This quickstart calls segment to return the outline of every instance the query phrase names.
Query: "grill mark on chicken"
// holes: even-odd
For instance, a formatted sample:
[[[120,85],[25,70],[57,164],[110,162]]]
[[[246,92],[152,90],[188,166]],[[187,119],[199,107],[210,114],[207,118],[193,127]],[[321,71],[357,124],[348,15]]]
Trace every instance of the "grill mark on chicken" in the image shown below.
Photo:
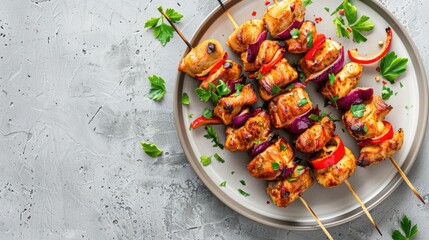
[[[313,153],[318,151],[322,149],[331,139],[334,134],[336,127],[332,120],[328,117],[323,117],[321,120],[298,136],[296,140],[296,149],[301,152],[306,153]]]
[[[307,77],[314,73],[316,73],[323,70],[330,65],[336,60],[337,60],[340,55],[342,47],[341,44],[333,40],[327,39],[316,51],[314,57],[308,60],[302,58],[297,62],[300,68]]]
[[[280,62],[275,65],[270,71],[259,79],[260,93],[261,98],[265,101],[269,101],[273,96],[272,90],[275,85],[280,88],[284,88],[291,83],[298,79],[298,74],[296,70],[291,66],[284,57]]]

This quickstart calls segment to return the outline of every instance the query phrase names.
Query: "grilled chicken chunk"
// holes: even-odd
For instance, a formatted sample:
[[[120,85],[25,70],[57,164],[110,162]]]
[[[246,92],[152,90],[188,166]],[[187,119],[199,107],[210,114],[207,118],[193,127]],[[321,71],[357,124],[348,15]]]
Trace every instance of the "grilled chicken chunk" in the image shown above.
[[[285,41],[288,46],[288,52],[296,54],[303,53],[307,52],[310,48],[307,45],[307,34],[311,31],[312,39],[316,39],[317,32],[315,24],[313,22],[306,20],[308,21],[304,21],[299,30],[299,37],[295,39],[296,38],[291,38]]]
[[[233,61],[229,60],[227,60],[216,72],[208,76],[208,78],[203,81],[200,85],[200,87],[202,87],[206,89],[209,89],[209,83],[213,83],[214,85],[218,85],[219,80],[223,80],[224,82],[233,81],[239,78],[241,74],[242,70],[242,66],[237,63]]]
[[[285,30],[296,20],[299,21],[303,21],[305,13],[305,9],[302,6],[302,0],[284,0],[274,5],[270,6],[264,14],[262,18],[266,26],[270,33],[273,38],[279,38],[278,34],[282,33]]]
[[[270,133],[271,124],[269,116],[264,110],[255,116],[248,119],[244,126],[237,129],[231,127],[227,127],[226,132],[226,140],[224,145],[226,149],[233,152],[236,151],[246,151],[250,149],[254,146],[256,140],[260,140],[265,141],[268,137]]]
[[[337,186],[341,184],[353,174],[357,164],[356,158],[351,151],[351,150],[345,147],[345,153],[341,160],[337,162],[337,163],[326,168],[313,171],[316,181],[321,185],[327,188]],[[316,155],[315,159],[329,155],[327,152],[321,151],[322,153]],[[328,151],[333,150],[328,147]],[[336,146],[331,146],[334,148]]]
[[[234,52],[239,53],[245,52],[247,49],[249,44],[256,42],[261,33],[265,31],[264,22],[258,19],[259,20],[250,20],[245,22],[237,28],[236,28],[232,34],[228,37],[226,45],[230,47]]]
[[[362,148],[360,152],[359,158],[357,164],[361,167],[367,167],[373,164],[376,164],[384,160],[385,158],[393,156],[402,146],[404,138],[404,133],[402,129],[399,129],[394,135],[392,139],[384,141],[379,144],[375,145],[369,145]]]
[[[283,138],[279,137],[277,141],[267,148],[248,163],[247,167],[248,171],[252,177],[263,180],[273,180],[280,176],[285,168],[292,167],[294,166],[293,160],[294,156],[294,152],[290,144]]]
[[[264,64],[266,64],[270,62],[279,55],[283,56],[285,52],[284,43],[277,41],[265,40],[261,45],[259,50],[255,61],[251,63],[250,64],[247,60],[247,51],[242,53],[241,56],[241,60],[243,61],[243,65],[244,71],[249,72],[256,71]]]
[[[336,75],[333,85],[328,81],[326,83],[322,88],[321,91],[325,98],[332,99],[335,95],[339,99],[344,97],[353,90],[359,81],[362,75],[363,67],[359,63],[352,62],[345,65],[341,71]]]
[[[289,205],[299,197],[313,184],[313,180],[311,176],[309,167],[305,167],[301,165],[297,165],[294,170],[290,177],[282,180],[270,181],[266,190],[268,195],[270,195],[273,202],[276,206],[281,207],[286,207]]]
[[[250,84],[245,85],[238,96],[235,96],[235,94],[219,99],[217,106],[214,109],[214,115],[222,119],[225,125],[229,125],[231,122],[233,117],[239,114],[244,106],[248,106],[254,104],[257,100],[257,96],[253,88],[252,84],[248,83]]]
[[[312,103],[307,93],[302,87],[296,87],[288,92],[275,97],[270,101],[269,106],[269,111],[273,126],[276,128],[282,128],[288,126],[296,117],[305,113],[312,108]]]
[[[296,149],[301,152],[306,153],[313,153],[318,151],[322,149],[331,139],[334,134],[335,130],[335,125],[332,120],[328,117],[323,117],[321,120],[298,136],[296,140]]]
[[[179,65],[178,70],[187,74],[191,77],[200,77],[204,76],[209,73],[210,69],[218,62],[224,57],[225,52],[221,44],[217,40],[213,39],[207,39],[199,44],[188,53],[181,61]]]
[[[339,57],[341,52],[342,46],[341,44],[335,41],[330,39],[326,39],[325,43],[324,43],[316,50],[314,58],[310,59],[311,60],[306,60],[302,58],[298,61],[298,65],[305,75],[308,77],[312,74],[323,70],[334,62]]]
[[[382,133],[384,129],[384,124],[382,121],[385,117],[391,110],[393,107],[384,102],[380,96],[374,95],[372,99],[362,103],[366,106],[362,117],[357,117],[353,116],[352,109],[349,110],[343,115],[342,120],[348,132],[357,140],[365,140],[374,138]]]
[[[291,66],[285,58],[284,58],[274,66],[269,72],[264,75],[259,79],[260,93],[261,98],[265,101],[269,101],[273,96],[273,87],[276,86],[280,88],[284,88],[291,83],[298,79],[298,74],[296,70]]]

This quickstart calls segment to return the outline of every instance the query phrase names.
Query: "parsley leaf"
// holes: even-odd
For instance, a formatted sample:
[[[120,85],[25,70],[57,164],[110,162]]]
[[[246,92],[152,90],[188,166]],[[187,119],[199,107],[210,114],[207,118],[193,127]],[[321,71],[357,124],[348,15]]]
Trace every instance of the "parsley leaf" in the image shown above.
[[[211,88],[208,90],[204,88],[200,87],[201,88],[196,88],[195,91],[196,94],[201,101],[205,102],[209,101],[209,100],[211,97]]]
[[[203,166],[208,166],[211,162],[211,157],[209,156],[202,155],[200,158],[200,162],[201,162]]]
[[[148,155],[153,158],[158,157],[163,151],[158,148],[155,144],[144,142],[140,142],[141,145],[144,152]]]
[[[288,147],[286,146],[288,145],[285,145],[281,144],[280,147],[281,152],[282,151],[286,151]]]
[[[217,86],[216,85],[216,90],[217,94],[221,97],[226,95],[230,93],[231,91],[231,89],[227,86],[225,82],[221,80],[219,80],[219,82]]]
[[[240,182],[244,187],[246,184],[247,183],[243,180],[240,180]]]
[[[325,9],[325,11],[329,13],[330,9],[327,7],[323,8]]]
[[[312,0],[303,0],[302,3],[302,7],[305,8],[309,5],[313,3]]]
[[[197,95],[201,101],[206,102],[210,100],[211,98],[213,105],[216,105],[218,101],[221,97],[226,95],[230,93],[231,89],[226,85],[226,83],[221,80],[220,80],[217,86],[212,83],[209,83],[209,88],[208,90],[202,87],[195,89],[195,91]]]
[[[220,183],[219,186],[222,187],[226,187],[226,181],[224,181]]]
[[[358,118],[359,118],[363,116],[366,109],[366,105],[364,104],[353,104],[350,109],[351,113],[352,113],[353,117]]]
[[[166,12],[166,14],[173,23],[175,23],[181,20],[183,16],[183,15],[177,12],[173,9],[169,8],[167,8],[165,14]]]
[[[213,111],[211,109],[205,108],[203,112],[202,116],[207,119],[211,119],[213,115]]]
[[[383,100],[387,100],[393,95],[393,91],[388,87],[387,87],[384,85],[383,84],[382,91],[382,98]]]
[[[338,102],[339,97],[338,96],[334,96],[331,98],[331,102],[334,103],[335,106],[338,110],[337,100]]]
[[[331,86],[333,86],[335,81],[335,77],[336,79],[335,74],[329,74],[329,81]]]
[[[238,189],[238,192],[245,197],[251,196],[250,195],[250,194],[246,192],[241,189]]]
[[[298,81],[302,83],[304,83],[307,77],[306,76],[304,72],[299,68],[297,68],[298,76]]]
[[[207,134],[203,136],[207,139],[211,139],[214,144],[213,147],[219,147],[220,149],[224,149],[224,145],[220,144],[219,141],[218,136],[216,132],[212,126],[208,125],[204,127],[206,128]]]
[[[147,20],[144,27],[147,28],[154,28],[158,23],[161,18],[161,17],[156,18],[152,17],[151,19]]]
[[[163,98],[166,91],[165,85],[165,81],[161,77],[154,75],[150,76],[148,78],[151,84],[151,88],[149,92],[149,98],[154,100],[159,101]]]
[[[281,88],[276,85],[275,84],[272,88],[272,94],[273,96],[279,94],[281,92]]]
[[[314,43],[313,40],[313,36],[311,31],[307,33],[306,37],[307,43],[307,47],[310,48],[312,47]]]
[[[159,40],[164,47],[168,41],[169,42],[174,33],[174,29],[172,26],[168,25],[164,22],[164,17],[162,14],[161,16],[157,18],[153,17],[146,21],[144,27],[146,28],[153,29],[153,33],[155,38]],[[175,9],[170,9],[170,8],[166,10],[166,14],[172,22],[176,23],[177,22],[184,16],[174,10]],[[162,7],[157,7],[160,12],[162,11]],[[160,19],[162,23],[158,25],[159,21]]]
[[[193,114],[188,114],[188,118],[193,118]]]
[[[155,37],[156,38],[160,41],[163,46],[165,46],[167,42],[169,42],[174,32],[174,28],[166,24],[163,23],[158,26],[157,26],[153,29],[153,33]]]
[[[293,39],[294,38],[295,39],[299,37],[300,35],[300,33],[298,29],[296,28],[295,28],[291,30],[290,33]]]
[[[364,125],[363,128],[364,133],[367,133],[368,131],[368,129],[367,125]]]
[[[406,71],[406,67],[408,63],[408,58],[398,58],[398,57],[394,51],[392,51],[384,56],[381,60],[380,63],[380,72],[383,77],[391,83],[393,84],[395,79],[399,77],[399,75],[405,72]]]
[[[181,103],[184,105],[189,105],[190,103],[188,94],[185,92],[183,93],[182,94]]]
[[[298,106],[300,107],[308,103],[308,99],[307,98],[303,98],[298,101]]]
[[[239,96],[241,92],[242,88],[243,90],[244,85],[242,84],[235,84],[235,87],[234,85],[236,92],[234,95],[235,96]]]
[[[279,163],[275,162],[272,162],[271,165],[272,165],[272,169],[275,171],[279,170],[280,166]]]
[[[405,237],[399,230],[395,230],[392,234],[392,239],[395,240],[408,240],[412,238],[416,235],[418,231],[418,227],[416,223],[412,228],[411,226],[412,224],[408,217],[404,215],[401,222],[400,222],[403,233],[405,233]]]
[[[216,153],[214,154],[214,158],[218,161],[222,163],[225,163],[225,160]]]

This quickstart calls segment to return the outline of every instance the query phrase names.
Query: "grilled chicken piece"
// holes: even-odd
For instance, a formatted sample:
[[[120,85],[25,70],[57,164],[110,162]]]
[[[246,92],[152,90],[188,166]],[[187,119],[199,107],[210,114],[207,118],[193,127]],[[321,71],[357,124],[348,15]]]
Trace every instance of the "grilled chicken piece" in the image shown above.
[[[225,125],[229,125],[231,122],[233,117],[239,114],[244,106],[248,106],[254,104],[257,100],[257,96],[253,88],[252,84],[248,83],[250,84],[245,85],[238,96],[235,96],[235,94],[219,99],[217,106],[214,109],[214,115],[222,119]]]
[[[335,41],[330,39],[326,39],[325,43],[324,43],[316,50],[314,58],[310,59],[311,60],[306,60],[302,58],[298,61],[298,65],[305,75],[308,77],[312,74],[323,70],[334,62],[339,57],[341,52],[342,46],[341,44]]]
[[[283,56],[286,50],[285,50],[284,46],[285,46],[283,42],[267,40],[265,40],[261,45],[257,56],[255,61],[251,63],[250,64],[247,60],[247,51],[242,53],[241,56],[241,60],[243,61],[243,65],[244,71],[249,72],[255,71],[259,69],[262,65],[262,64],[266,64],[270,62],[276,57],[279,55]]]
[[[360,152],[359,158],[357,164],[361,167],[367,167],[373,164],[376,164],[384,160],[385,158],[393,156],[402,146],[404,138],[404,133],[402,129],[399,129],[394,135],[392,139],[384,141],[379,144],[375,145],[369,145],[362,148]]]
[[[291,146],[285,139],[280,137],[277,141],[267,148],[248,163],[247,167],[248,171],[252,177],[263,180],[273,180],[280,176],[285,168],[294,167],[293,157],[294,159],[294,152]]]
[[[227,127],[226,132],[226,140],[224,145],[226,149],[233,152],[236,151],[246,151],[250,149],[254,146],[256,140],[260,140],[265,141],[268,137],[270,133],[271,124],[269,116],[264,110],[255,116],[248,119],[244,126],[237,129],[231,127]]]
[[[269,72],[264,75],[259,79],[260,93],[261,98],[265,101],[269,101],[273,96],[273,87],[276,86],[280,88],[284,88],[291,83],[298,79],[298,74],[296,70],[291,66],[284,57],[280,62],[275,65]]]
[[[191,77],[200,77],[204,76],[209,73],[210,69],[218,62],[224,57],[225,52],[221,44],[217,40],[213,39],[207,39],[199,44],[188,53],[181,61],[179,65],[178,70],[187,74]]]
[[[236,28],[232,34],[228,37],[226,45],[230,47],[234,52],[239,53],[245,52],[247,49],[249,44],[256,42],[261,33],[265,31],[264,22],[258,19],[259,20],[250,20],[245,22],[237,28]]]
[[[322,149],[331,139],[334,134],[335,130],[335,125],[332,120],[328,117],[323,117],[321,120],[298,136],[296,140],[296,149],[301,152],[306,153],[313,153],[318,151]]]
[[[305,113],[312,108],[312,103],[307,93],[302,87],[296,87],[288,92],[275,97],[270,101],[269,106],[269,111],[273,126],[276,128],[282,128],[288,126],[296,117]],[[304,97],[309,102],[303,104]]]
[[[229,60],[227,60],[216,72],[208,76],[208,78],[203,81],[200,85],[200,87],[202,87],[206,89],[209,89],[209,83],[213,83],[214,85],[218,85],[219,80],[223,80],[224,82],[233,81],[239,78],[241,74],[242,70],[242,66],[237,63],[233,61]]]
[[[270,6],[264,14],[262,18],[266,26],[270,33],[273,38],[279,38],[278,34],[279,34],[288,28],[292,24],[294,20],[303,21],[305,13],[305,9],[302,6],[302,0],[284,0],[274,5]]]
[[[365,140],[374,138],[382,133],[384,129],[384,124],[382,121],[385,117],[391,110],[393,107],[384,102],[380,96],[374,95],[372,99],[367,101],[363,103],[366,107],[362,117],[354,117],[350,108],[343,116],[342,120],[348,132],[357,140]]]
[[[281,180],[271,181],[268,183],[267,192],[271,197],[274,204],[279,207],[286,207],[289,205],[299,197],[313,184],[313,180],[311,176],[309,167],[305,167],[301,165],[297,165],[290,177],[286,179]]]
[[[328,81],[326,83],[322,88],[321,91],[325,98],[332,99],[335,95],[339,99],[344,97],[353,90],[359,81],[362,75],[363,67],[359,63],[352,62],[345,65],[341,71],[336,75],[333,85]]]
[[[310,31],[311,33],[313,38],[311,39],[316,39],[317,32],[315,24],[313,22],[306,20],[308,21],[304,21],[299,30],[299,37],[295,39],[296,38],[291,38],[285,41],[288,46],[288,52],[296,54],[303,53],[307,52],[310,48],[307,45],[307,35]]]
[[[335,164],[323,169],[315,170],[313,171],[315,179],[318,183],[324,187],[328,188],[340,185],[353,174],[357,164],[357,160],[351,151],[351,150],[345,147],[345,153],[341,160]],[[322,153],[316,155],[315,159],[316,158],[324,157],[330,154],[321,150]],[[328,151],[332,151],[335,149],[335,145],[330,147],[328,147]]]

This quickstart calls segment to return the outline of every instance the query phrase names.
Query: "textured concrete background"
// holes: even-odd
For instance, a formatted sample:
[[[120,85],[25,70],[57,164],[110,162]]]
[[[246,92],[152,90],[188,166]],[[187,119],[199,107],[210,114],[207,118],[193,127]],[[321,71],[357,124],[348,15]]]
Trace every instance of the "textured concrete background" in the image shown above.
[[[166,47],[162,47],[143,26],[148,17],[157,15],[156,6],[172,7],[184,14],[180,27],[186,36],[191,36],[197,26],[218,4],[213,0],[135,1],[127,0],[1,0],[0,21],[0,239],[323,239],[324,235],[322,231],[302,232],[282,230],[264,226],[239,215],[227,207],[209,192],[197,177],[185,158],[176,134],[171,107],[177,65],[185,48],[177,34]],[[371,212],[385,235],[381,238],[372,228],[365,216],[346,224],[329,229],[336,239],[391,239],[389,233],[398,226],[398,219],[405,213],[421,228],[417,239],[426,239],[429,234],[429,207],[421,205],[403,183],[392,195]],[[429,37],[427,15],[429,11],[429,2],[422,0],[380,0],[404,25],[419,48],[428,72],[429,66],[428,41]],[[429,168],[427,163],[429,135],[427,133],[418,159],[408,176],[425,198],[429,198],[427,175]],[[149,84],[147,77],[153,74],[161,75],[167,82],[167,93],[164,100],[158,103],[148,99]],[[145,155],[138,144],[142,140],[156,143],[165,153],[154,160]]]

